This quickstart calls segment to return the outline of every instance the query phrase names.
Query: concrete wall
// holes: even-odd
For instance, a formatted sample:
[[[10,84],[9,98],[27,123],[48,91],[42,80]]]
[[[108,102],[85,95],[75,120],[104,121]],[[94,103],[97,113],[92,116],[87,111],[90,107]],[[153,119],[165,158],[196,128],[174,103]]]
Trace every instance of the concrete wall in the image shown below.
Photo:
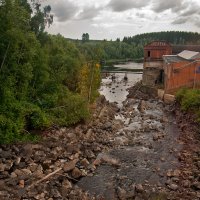
[[[157,61],[153,62],[155,61],[151,61],[147,62],[149,61],[144,62],[143,66],[145,67],[143,68],[149,68],[147,67],[152,68],[158,68],[163,69],[163,61],[161,60],[162,61]]]
[[[155,86],[159,81],[160,77],[160,69],[158,68],[145,68],[143,71],[143,77],[142,81],[143,85],[151,86]]]

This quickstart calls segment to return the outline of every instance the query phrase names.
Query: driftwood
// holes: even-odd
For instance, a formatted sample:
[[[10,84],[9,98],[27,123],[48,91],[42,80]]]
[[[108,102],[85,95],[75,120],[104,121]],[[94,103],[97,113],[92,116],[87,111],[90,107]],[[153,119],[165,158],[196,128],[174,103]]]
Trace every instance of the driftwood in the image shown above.
[[[36,185],[46,180],[57,173],[62,170],[62,168],[58,168],[58,169],[51,173],[47,175],[41,179],[35,182],[29,186],[28,185],[27,190]]]

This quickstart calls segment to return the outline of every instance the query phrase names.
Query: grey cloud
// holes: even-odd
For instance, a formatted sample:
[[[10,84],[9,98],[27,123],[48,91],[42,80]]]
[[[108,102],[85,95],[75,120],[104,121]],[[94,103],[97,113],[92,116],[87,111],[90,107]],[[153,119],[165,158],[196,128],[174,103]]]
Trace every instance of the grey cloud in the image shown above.
[[[199,21],[200,18],[199,17],[200,11],[199,13],[200,7],[200,5],[194,2],[186,2],[182,5],[188,5],[184,7],[183,8],[180,12],[177,13],[178,18],[171,23],[175,25],[180,24],[185,24],[186,22],[190,22],[190,23],[195,25],[199,27],[200,24]]]
[[[200,18],[199,20],[195,22],[195,25],[198,27],[200,27]]]
[[[76,6],[72,3],[68,1],[60,0],[56,0],[58,1],[54,1],[51,5],[52,9],[52,11],[57,19],[58,19],[59,22],[62,22],[67,21],[71,19],[75,16],[78,11],[78,7]]]
[[[190,16],[195,14],[199,14],[200,6],[197,4],[192,4],[194,3],[190,4],[190,6],[185,10],[181,13],[181,16]]]
[[[97,16],[98,16],[99,12],[103,9],[102,8],[88,7],[87,7],[83,9],[81,13],[80,11],[80,13],[77,18],[77,19],[82,20],[92,19]]]
[[[113,11],[117,12],[121,12],[134,8],[141,8],[146,6],[147,4],[147,2],[143,0],[111,0],[109,4],[108,3],[108,7],[112,9]]]
[[[192,19],[194,23],[197,27],[200,27],[200,16],[198,15],[197,15],[193,18]]]
[[[166,10],[170,9],[174,12],[181,11],[179,10],[185,9],[186,5],[184,1],[185,0],[161,0],[157,1],[159,0],[154,0],[153,3],[153,10],[158,13],[162,12]]]
[[[181,17],[177,19],[172,22],[172,24],[176,25],[179,24],[183,24],[187,22],[188,20],[189,19],[185,17]]]
[[[140,18],[145,18],[145,14],[143,13],[136,13],[136,16]]]

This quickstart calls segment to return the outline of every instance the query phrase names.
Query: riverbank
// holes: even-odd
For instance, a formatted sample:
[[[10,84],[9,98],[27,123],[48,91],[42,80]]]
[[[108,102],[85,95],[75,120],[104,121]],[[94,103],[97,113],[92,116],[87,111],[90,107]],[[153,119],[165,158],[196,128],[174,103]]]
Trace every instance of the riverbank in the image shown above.
[[[123,64],[129,62],[142,63],[143,65],[144,58],[140,58],[136,59],[114,59],[104,60],[103,59],[102,64],[110,65],[108,66],[113,65]]]
[[[146,98],[135,96],[127,99],[120,105],[116,102],[110,103],[102,95],[93,107],[93,116],[91,121],[87,123],[78,125],[74,127],[48,130],[43,133],[43,141],[33,144],[0,145],[0,198],[4,200],[11,199],[37,199],[41,200],[68,199],[139,199],[172,199],[177,200],[199,199],[200,149],[197,124],[195,124],[190,116],[180,111],[178,106],[173,110],[162,102],[154,98]],[[106,87],[112,91],[116,91],[119,85],[124,85],[123,81],[122,83],[115,82],[112,86],[108,81]]]
[[[131,72],[135,73],[133,72],[142,73],[143,71],[143,62],[139,62],[133,61],[129,60],[131,61],[122,61],[110,62],[102,64],[101,71],[104,72],[111,72],[109,71],[116,72]]]
[[[96,104],[92,120],[86,124],[80,124],[75,127],[49,130],[43,133],[43,141],[33,144],[30,143],[26,144],[4,145],[0,145],[0,199],[6,200],[31,199],[50,199],[90,199],[88,194],[77,187],[76,183],[84,176],[90,176],[94,173],[96,166],[93,162],[101,151],[106,151],[111,148],[111,144],[110,139],[114,137],[112,133],[118,129],[121,126],[119,122],[112,121],[113,118],[118,109],[115,104],[109,104],[104,97],[101,97]]]

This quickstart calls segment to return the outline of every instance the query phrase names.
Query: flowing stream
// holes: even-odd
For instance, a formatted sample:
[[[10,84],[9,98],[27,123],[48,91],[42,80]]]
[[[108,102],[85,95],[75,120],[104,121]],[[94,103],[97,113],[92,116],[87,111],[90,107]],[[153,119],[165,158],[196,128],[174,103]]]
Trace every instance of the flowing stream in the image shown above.
[[[117,70],[114,72],[110,73],[106,73],[104,77],[102,78],[102,82],[100,90],[100,93],[105,96],[108,101],[111,102],[115,102],[119,104],[119,106],[122,106],[122,102],[126,100],[126,95],[127,97],[128,93],[127,89],[132,86],[137,82],[141,80],[142,78],[142,72],[125,72],[127,71],[121,72],[120,69],[126,70],[131,69],[141,69],[143,68],[143,64],[141,63],[135,63],[131,62],[126,64],[114,65],[114,66]],[[127,80],[124,79],[125,76],[127,76]],[[112,77],[113,76],[116,78],[112,79]]]

